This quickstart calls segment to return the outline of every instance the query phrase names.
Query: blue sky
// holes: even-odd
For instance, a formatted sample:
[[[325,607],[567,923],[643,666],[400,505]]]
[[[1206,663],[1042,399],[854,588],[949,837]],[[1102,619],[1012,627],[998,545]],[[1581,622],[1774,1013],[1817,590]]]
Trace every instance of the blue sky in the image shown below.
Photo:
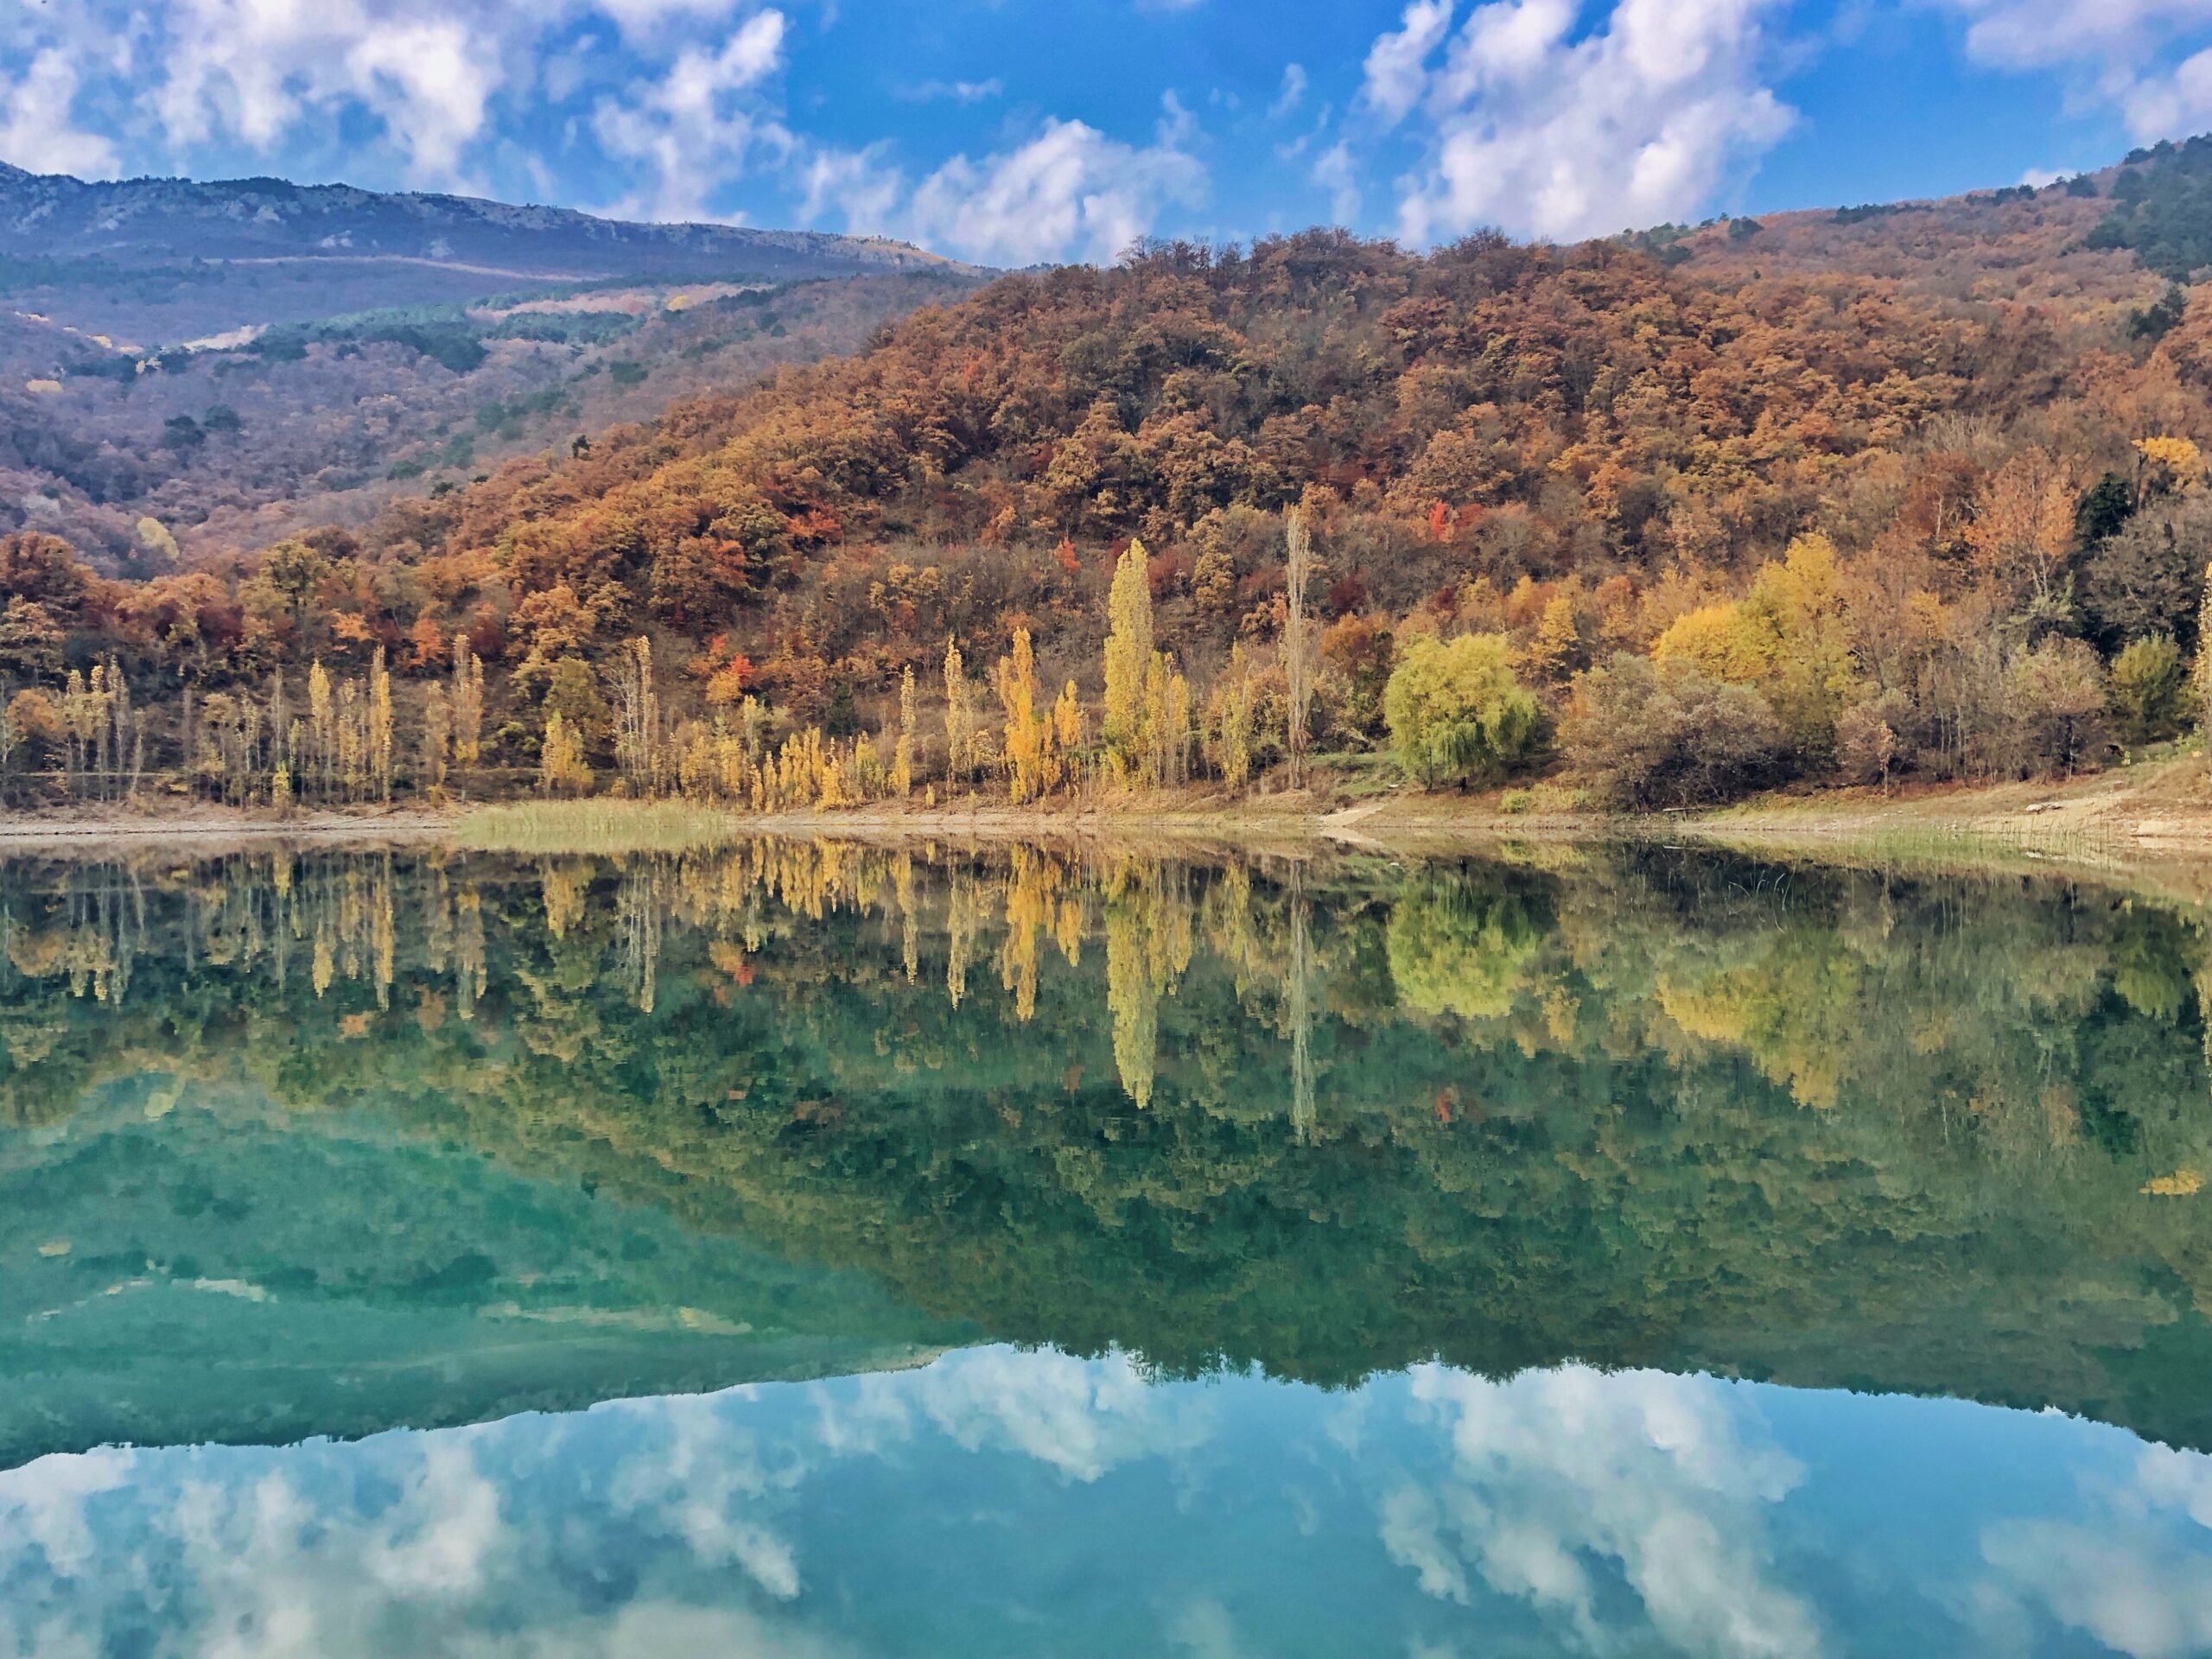
[[[251,174],[467,192],[620,213],[889,233],[992,264],[1110,257],[1136,234],[1244,238],[1328,221],[1427,246],[1483,225],[1561,239],[1679,219],[1948,193],[2101,165],[2136,143],[2212,127],[2212,0],[0,0],[0,160],[89,176]]]

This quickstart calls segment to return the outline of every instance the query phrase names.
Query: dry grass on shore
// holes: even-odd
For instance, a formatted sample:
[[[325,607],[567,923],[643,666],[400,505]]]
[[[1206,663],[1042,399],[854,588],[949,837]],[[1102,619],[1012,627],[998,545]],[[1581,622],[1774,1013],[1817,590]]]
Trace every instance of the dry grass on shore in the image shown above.
[[[677,852],[726,844],[747,832],[744,822],[726,810],[678,800],[643,801],[605,798],[520,803],[486,807],[467,815],[454,826],[454,839],[468,850],[533,855]]]
[[[283,818],[211,807],[143,812],[112,804],[70,814],[0,814],[0,854],[87,858],[283,842],[368,844],[438,841],[468,850],[532,856],[689,851],[766,834],[890,842],[918,840],[1235,852],[1304,857],[1332,849],[1408,856],[1452,855],[1482,845],[1559,843],[1627,838],[1727,846],[1763,856],[1897,868],[2058,869],[2212,899],[2212,787],[2202,753],[2169,751],[2061,784],[1812,791],[1765,797],[1721,811],[1636,819],[1592,813],[1574,793],[1554,786],[1440,795],[1392,787],[1351,792],[1324,777],[1314,791],[1231,796],[1199,789],[1023,806],[974,797],[934,805],[884,801],[855,809],[756,816],[692,803],[606,798],[486,804],[456,817],[435,811],[311,812]]]

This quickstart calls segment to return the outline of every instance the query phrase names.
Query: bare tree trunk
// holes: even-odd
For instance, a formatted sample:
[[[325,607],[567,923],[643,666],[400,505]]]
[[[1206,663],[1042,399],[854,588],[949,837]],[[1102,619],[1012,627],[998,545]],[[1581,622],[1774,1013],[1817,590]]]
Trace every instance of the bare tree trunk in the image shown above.
[[[1316,1118],[1313,1070],[1311,1052],[1311,901],[1306,893],[1303,865],[1295,865],[1292,873],[1292,957],[1289,972],[1289,998],[1293,1039],[1293,1081],[1292,1123],[1295,1140],[1300,1146],[1313,1141]]]
[[[10,684],[4,677],[0,677],[0,807],[4,807],[8,799],[13,764],[19,740],[10,708],[11,695]]]
[[[612,677],[611,689],[614,696],[617,760],[626,779],[639,798],[650,798],[654,791],[659,720],[649,640],[640,636],[627,645]]]
[[[1309,630],[1306,615],[1308,582],[1312,568],[1311,540],[1302,508],[1294,505],[1286,512],[1287,586],[1283,645],[1288,705],[1287,749],[1290,788],[1304,787],[1312,692]]]

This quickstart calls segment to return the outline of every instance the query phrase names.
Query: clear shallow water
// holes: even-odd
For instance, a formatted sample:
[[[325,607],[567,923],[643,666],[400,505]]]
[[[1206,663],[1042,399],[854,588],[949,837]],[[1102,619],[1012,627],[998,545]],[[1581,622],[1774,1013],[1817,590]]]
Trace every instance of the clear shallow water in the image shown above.
[[[2068,887],[1821,874],[1658,855],[1558,853],[1441,866],[1098,862],[764,845],[679,861],[265,859],[159,871],[15,866],[0,872],[0,1653],[2197,1654],[2212,1649],[2212,1199],[2204,929],[2195,913]]]

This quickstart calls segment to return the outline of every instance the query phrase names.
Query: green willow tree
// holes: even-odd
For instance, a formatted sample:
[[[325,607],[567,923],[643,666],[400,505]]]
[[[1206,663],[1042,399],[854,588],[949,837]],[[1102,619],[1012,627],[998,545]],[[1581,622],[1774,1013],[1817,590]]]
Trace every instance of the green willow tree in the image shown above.
[[[1526,756],[1533,743],[1541,717],[1538,703],[1513,675],[1511,645],[1502,635],[1466,635],[1446,644],[1431,636],[1416,637],[1407,647],[1385,690],[1385,719],[1404,770],[1428,788],[1452,783],[1460,786],[1497,774]]]

